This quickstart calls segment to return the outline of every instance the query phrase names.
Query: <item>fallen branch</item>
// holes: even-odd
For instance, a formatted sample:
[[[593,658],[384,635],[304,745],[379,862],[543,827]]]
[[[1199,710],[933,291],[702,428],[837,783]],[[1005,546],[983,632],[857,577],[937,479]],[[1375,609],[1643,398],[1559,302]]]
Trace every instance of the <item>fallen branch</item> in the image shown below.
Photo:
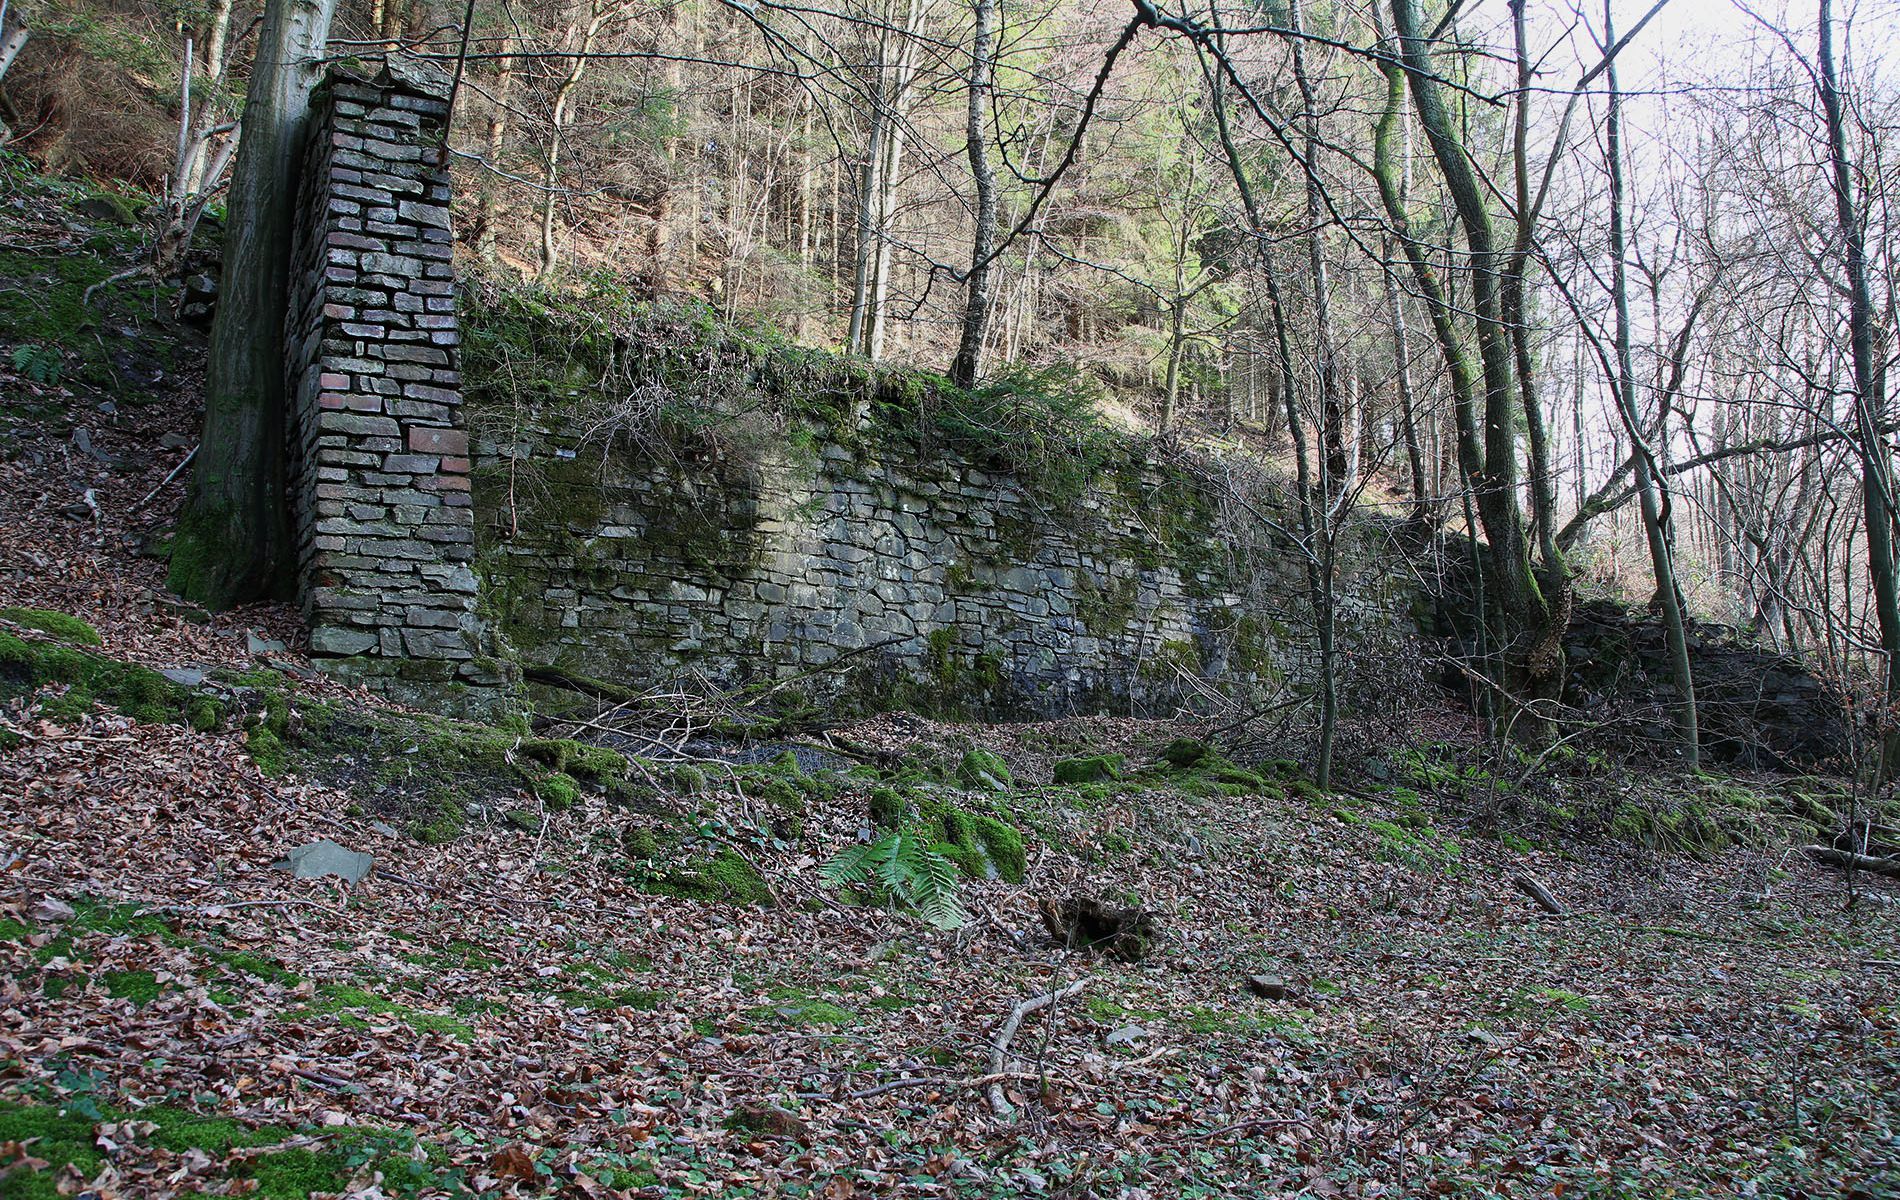
[[[1566,911],[1564,907],[1542,882],[1531,876],[1520,874],[1513,878],[1514,886],[1537,903],[1540,908],[1553,915],[1564,915]]]
[[[1017,1004],[992,1037],[987,1092],[987,1099],[997,1116],[1007,1119],[1013,1116],[1014,1110],[1004,1095],[1003,1080],[1010,1077],[1006,1069],[1010,1045],[1026,1016],[1080,993],[1088,985],[1089,977],[1085,976],[1070,984],[1025,1000]]]
[[[1802,846],[1802,852],[1817,862],[1847,870],[1856,870],[1900,879],[1900,858],[1888,858],[1839,850],[1832,847],[1820,845]]]

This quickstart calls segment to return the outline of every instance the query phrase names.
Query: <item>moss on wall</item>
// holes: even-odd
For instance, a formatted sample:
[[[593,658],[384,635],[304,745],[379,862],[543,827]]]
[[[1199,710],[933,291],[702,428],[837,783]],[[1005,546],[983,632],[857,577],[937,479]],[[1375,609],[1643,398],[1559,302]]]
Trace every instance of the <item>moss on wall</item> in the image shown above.
[[[771,330],[723,325],[701,306],[635,305],[605,290],[579,299],[508,293],[468,306],[468,398],[476,441],[475,500],[485,612],[526,660],[639,688],[697,676],[729,691],[775,685],[802,710],[835,715],[897,707],[954,717],[1173,707],[1196,702],[1200,678],[1253,696],[1300,644],[1268,633],[1268,615],[1299,612],[1303,579],[1250,558],[1273,537],[1269,528],[1235,532],[1210,479],[1224,475],[1096,422],[1085,382],[1069,375],[1019,375],[971,393],[927,373],[899,371],[792,345]]]

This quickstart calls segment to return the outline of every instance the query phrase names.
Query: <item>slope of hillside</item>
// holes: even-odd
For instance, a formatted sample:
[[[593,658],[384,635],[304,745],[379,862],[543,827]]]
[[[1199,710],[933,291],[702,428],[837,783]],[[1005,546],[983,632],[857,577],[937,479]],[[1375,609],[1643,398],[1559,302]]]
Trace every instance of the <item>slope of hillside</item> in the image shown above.
[[[1842,882],[1789,850],[1825,781],[1769,777],[1670,779],[1554,754],[1527,785],[1525,761],[1481,765],[1466,746],[1394,745],[1376,789],[1321,795],[1287,763],[1232,764],[1161,752],[1194,728],[1110,719],[1013,726],[946,725],[895,714],[832,732],[830,743],[691,744],[696,761],[624,758],[510,729],[457,726],[387,707],[309,671],[293,610],[268,606],[210,619],[167,599],[155,560],[192,436],[192,336],[149,314],[152,297],[122,290],[86,316],[68,303],[131,253],[59,209],[14,213],[41,251],[0,261],[0,301],[62,322],[0,330],[5,416],[0,518],[0,1195],[353,1195],[902,1196],[1895,1195],[1900,1171],[1900,917],[1876,898],[1845,909]],[[965,844],[967,926],[949,932],[819,879],[822,863],[892,822],[960,837],[986,817],[994,839]],[[1147,955],[1132,962],[1051,939],[1040,910],[1076,896],[1142,908],[1155,923]],[[278,863],[320,838],[375,858],[361,882],[297,877]],[[1544,913],[1514,883],[1541,878],[1567,911]],[[964,768],[971,747],[997,753],[1011,778]],[[1700,858],[1640,845],[1703,846]]]
[[[380,1194],[907,1195],[1893,1194],[1900,1053],[1894,998],[1897,929],[1889,910],[1843,913],[1838,881],[1782,854],[1735,850],[1708,861],[1461,837],[1429,806],[1224,786],[1164,769],[1109,785],[1023,786],[988,804],[1028,833],[1026,880],[971,886],[972,926],[949,934],[818,886],[814,863],[859,836],[873,780],[820,774],[791,810],[717,781],[631,809],[591,796],[569,810],[476,826],[447,845],[424,845],[371,818],[339,788],[260,776],[237,737],[117,718],[37,719],[16,702],[6,721],[23,742],[0,762],[6,834],[0,878],[0,1154],[11,1194]],[[763,871],[762,906],[659,896],[635,846],[655,823],[685,830],[680,855],[728,848]],[[1161,926],[1150,955],[1136,964],[1055,945],[1037,924],[1035,900],[1078,893],[1144,904]],[[1149,727],[952,729],[886,720],[852,734],[927,762],[931,747],[972,736],[1032,771],[1051,745],[1154,740]],[[321,837],[376,856],[376,874],[353,889],[272,867],[289,849]],[[1086,988],[1027,1021],[999,1059],[991,1042],[1018,1002],[1078,982]],[[1525,870],[1541,875],[1571,912],[1545,916],[1510,881]],[[1000,1083],[1009,1118],[985,1096]]]

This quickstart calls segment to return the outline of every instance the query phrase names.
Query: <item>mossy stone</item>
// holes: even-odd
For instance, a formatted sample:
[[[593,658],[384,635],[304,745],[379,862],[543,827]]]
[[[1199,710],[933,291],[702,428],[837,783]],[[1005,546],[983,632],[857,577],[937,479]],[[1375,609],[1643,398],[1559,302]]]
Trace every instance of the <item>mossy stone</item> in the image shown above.
[[[1013,776],[1005,762],[995,753],[978,748],[972,748],[964,753],[956,769],[956,780],[970,788],[1006,793],[1014,783]]]
[[[1196,768],[1215,755],[1212,750],[1203,740],[1184,737],[1173,740],[1161,753],[1160,760],[1176,770],[1184,770]]]
[[[1125,775],[1125,758],[1118,754],[1071,758],[1058,761],[1054,766],[1054,782],[1058,785],[1070,785],[1121,780]]]

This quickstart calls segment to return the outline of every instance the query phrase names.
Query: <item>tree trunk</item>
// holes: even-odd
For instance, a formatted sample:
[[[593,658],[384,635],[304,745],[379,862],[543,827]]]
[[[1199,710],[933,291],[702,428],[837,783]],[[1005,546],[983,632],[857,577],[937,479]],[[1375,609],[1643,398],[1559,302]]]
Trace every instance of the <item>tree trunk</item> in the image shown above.
[[[1476,510],[1490,549],[1488,574],[1508,690],[1521,700],[1551,696],[1560,687],[1562,667],[1561,616],[1553,611],[1531,565],[1524,521],[1518,498],[1517,389],[1510,332],[1502,313],[1499,277],[1503,262],[1486,196],[1443,95],[1428,39],[1421,33],[1414,0],[1390,0],[1402,64],[1388,63],[1388,85],[1403,76],[1462,228],[1469,253],[1469,299],[1455,308],[1420,246],[1408,232],[1390,156],[1390,129],[1385,129],[1384,169],[1377,172],[1383,199],[1410,257],[1451,377],[1459,432],[1461,466],[1475,489]],[[1472,315],[1478,359],[1475,371],[1456,323],[1467,308]],[[1390,95],[1381,127],[1397,123],[1397,100]]]
[[[507,52],[512,43],[504,33],[502,54],[497,63],[497,77],[493,92],[492,107],[487,122],[478,199],[477,227],[474,242],[477,255],[487,263],[496,260],[500,217],[500,176],[510,122],[516,73],[512,54]]]
[[[574,41],[574,33],[579,33],[575,56],[556,91],[543,176],[544,191],[541,216],[539,276],[544,280],[552,276],[558,265],[557,222],[559,194],[558,169],[572,97],[583,80],[592,50],[601,30],[612,14],[611,6],[595,0],[585,27],[570,27],[569,41]]]
[[[995,64],[995,0],[973,0],[975,27],[969,83],[966,128],[968,155],[976,193],[976,215],[972,254],[959,345],[950,370],[950,379],[963,388],[974,387],[984,373],[988,330],[994,304],[991,265],[998,233],[998,201],[995,174],[989,159],[986,107],[992,90]]]
[[[1855,415],[1862,468],[1862,496],[1866,526],[1868,569],[1874,597],[1884,668],[1885,729],[1880,768],[1883,782],[1900,768],[1900,732],[1892,728],[1893,708],[1900,700],[1900,584],[1896,581],[1893,523],[1893,477],[1889,454],[1881,429],[1884,368],[1874,344],[1875,311],[1871,296],[1862,214],[1854,190],[1855,166],[1848,154],[1844,105],[1840,92],[1833,43],[1831,0],[1819,0],[1819,89],[1826,122],[1838,232],[1844,245],[1849,299],[1848,319],[1855,394]]]
[[[222,287],[207,358],[205,423],[192,480],[172,548],[168,581],[173,591],[216,610],[259,598],[287,596],[294,588],[294,552],[286,504],[286,324],[289,299],[290,246],[296,211],[297,178],[310,104],[337,0],[271,0],[265,11],[243,119],[244,133],[229,193]]]
[[[1409,468],[1412,494],[1412,519],[1423,526],[1431,520],[1430,493],[1416,421],[1416,401],[1413,390],[1410,362],[1410,344],[1404,304],[1394,274],[1389,270],[1384,277],[1393,334],[1396,388],[1400,429]],[[1385,256],[1388,262],[1393,258],[1389,240]]]
[[[1331,311],[1330,288],[1322,230],[1326,227],[1320,173],[1321,157],[1318,100],[1306,63],[1302,30],[1303,16],[1299,0],[1288,0],[1288,23],[1294,34],[1290,41],[1293,72],[1302,100],[1302,151],[1305,157],[1305,195],[1306,245],[1315,325],[1314,336],[1315,373],[1321,412],[1321,441],[1323,445],[1322,490],[1345,485],[1352,475],[1346,441],[1346,419],[1343,407]]]
[[[1667,648],[1678,699],[1677,724],[1687,765],[1694,770],[1699,764],[1698,713],[1686,635],[1683,600],[1676,581],[1660,478],[1637,408],[1627,282],[1624,187],[1620,93],[1613,63],[1607,72],[1608,106],[1606,133],[1610,208],[1609,248],[1612,259],[1612,296],[1615,312],[1616,396],[1622,420],[1632,442],[1640,509],[1665,626]],[[1608,0],[1605,4],[1605,42],[1615,42]]]

